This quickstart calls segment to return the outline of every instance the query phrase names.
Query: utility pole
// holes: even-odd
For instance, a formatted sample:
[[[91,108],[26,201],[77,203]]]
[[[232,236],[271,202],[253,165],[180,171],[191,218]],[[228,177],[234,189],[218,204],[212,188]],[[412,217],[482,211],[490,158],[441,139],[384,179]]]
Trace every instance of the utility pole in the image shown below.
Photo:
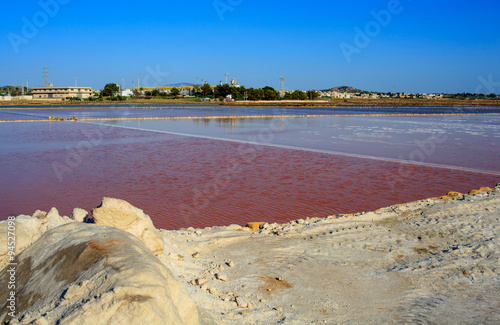
[[[48,81],[48,69],[46,64],[44,70],[45,88],[46,86],[47,88],[49,84]]]
[[[75,77],[75,88],[77,88],[77,79],[79,78]]]
[[[282,74],[280,79],[281,79],[280,95],[281,98],[284,98],[284,78]]]
[[[25,84],[27,84],[26,89],[27,87],[27,93],[29,93],[29,87],[28,86],[29,78],[26,79],[27,83]]]
[[[225,74],[226,78],[226,84],[228,84],[228,81],[227,83],[229,73],[227,73]]]
[[[199,77],[196,77],[197,81],[197,85],[199,86]]]
[[[122,79],[122,89],[125,90],[125,79]]]
[[[138,86],[136,87],[140,88],[139,84],[140,86],[140,77],[142,76],[138,75]]]

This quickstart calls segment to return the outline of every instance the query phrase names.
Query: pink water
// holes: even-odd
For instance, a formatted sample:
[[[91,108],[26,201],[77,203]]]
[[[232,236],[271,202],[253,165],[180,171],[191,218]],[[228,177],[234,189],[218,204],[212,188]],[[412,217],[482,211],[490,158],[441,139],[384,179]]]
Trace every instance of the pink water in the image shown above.
[[[142,209],[150,216],[157,227],[168,229],[236,224],[244,224],[249,221],[286,222],[293,219],[372,210],[385,206],[444,194],[451,190],[464,192],[480,186],[493,186],[500,181],[498,176],[446,169],[417,166],[296,150],[155,133],[151,132],[75,123],[63,123],[49,124],[44,122],[24,124],[7,123],[2,130],[3,141],[10,144],[1,155],[0,211],[2,220],[11,215],[32,214],[38,209],[47,211],[54,205],[62,215],[68,215],[75,206],[89,210],[99,205],[103,196],[121,198]]]

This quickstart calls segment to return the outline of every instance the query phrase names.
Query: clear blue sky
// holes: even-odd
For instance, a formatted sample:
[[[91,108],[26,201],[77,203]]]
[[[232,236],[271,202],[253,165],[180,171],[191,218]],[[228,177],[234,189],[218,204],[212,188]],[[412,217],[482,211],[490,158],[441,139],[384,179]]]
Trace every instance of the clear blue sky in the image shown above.
[[[0,24],[0,86],[25,82],[29,77],[29,86],[43,86],[43,66],[49,67],[49,81],[58,86],[73,85],[76,76],[80,85],[100,89],[108,82],[122,83],[123,78],[128,89],[141,74],[141,85],[153,86],[182,82],[196,82],[196,76],[213,84],[225,80],[225,73],[247,87],[280,86],[279,75],[284,74],[286,89],[321,89],[344,85],[375,91],[392,91],[395,84],[397,92],[467,92],[500,93],[500,3],[494,0],[466,1],[387,0],[361,1],[271,1],[251,0],[129,1],[23,0],[2,3],[2,18]],[[378,23],[371,13],[387,10]],[[359,30],[366,34],[360,37]]]

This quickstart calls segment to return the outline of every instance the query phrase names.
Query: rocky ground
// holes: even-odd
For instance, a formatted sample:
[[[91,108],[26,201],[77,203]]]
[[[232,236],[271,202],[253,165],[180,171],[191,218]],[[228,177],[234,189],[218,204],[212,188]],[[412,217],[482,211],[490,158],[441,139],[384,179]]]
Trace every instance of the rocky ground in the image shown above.
[[[20,304],[11,323],[54,324],[143,323],[148,314],[148,323],[221,324],[294,324],[385,323],[500,324],[500,250],[498,236],[500,232],[500,185],[493,189],[483,188],[465,195],[454,193],[445,196],[383,208],[372,212],[293,221],[286,224],[251,223],[246,228],[238,225],[200,229],[156,230],[143,212],[121,200],[104,199],[102,206],[93,210],[94,224],[81,222],[87,217],[87,211],[77,210],[69,217],[60,217],[55,209],[46,213],[39,211],[33,216],[18,216],[16,220],[19,244],[16,248],[18,267],[26,269],[18,282]],[[8,262],[7,246],[2,233],[1,268]],[[0,304],[0,320],[8,321],[8,303]],[[2,288],[7,286],[4,267],[0,284]],[[7,294],[3,288],[0,301],[7,301]],[[7,226],[4,221],[0,226],[3,233]],[[65,261],[73,266],[69,272]],[[74,257],[65,257],[64,252]]]

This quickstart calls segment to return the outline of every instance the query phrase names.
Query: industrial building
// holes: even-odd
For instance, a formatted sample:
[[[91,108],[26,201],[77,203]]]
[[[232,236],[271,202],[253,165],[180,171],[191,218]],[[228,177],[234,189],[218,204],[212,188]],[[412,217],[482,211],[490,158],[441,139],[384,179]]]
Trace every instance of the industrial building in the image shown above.
[[[75,97],[83,99],[89,98],[93,93],[92,87],[54,87],[50,84],[49,87],[35,87],[31,88],[31,92],[33,96],[33,99],[54,98],[61,98],[63,99],[69,97]]]

